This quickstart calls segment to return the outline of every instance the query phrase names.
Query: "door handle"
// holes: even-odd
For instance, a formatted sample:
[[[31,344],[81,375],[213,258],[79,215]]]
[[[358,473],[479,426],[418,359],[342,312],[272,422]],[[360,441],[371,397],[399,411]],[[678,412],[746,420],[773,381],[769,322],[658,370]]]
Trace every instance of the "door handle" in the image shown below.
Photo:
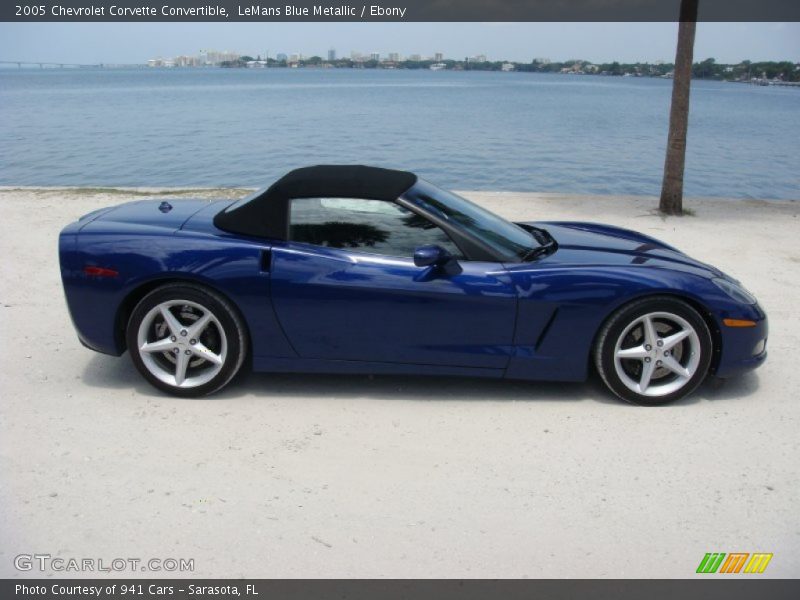
[[[260,271],[263,273],[269,273],[271,270],[272,253],[271,249],[265,249],[261,250],[260,257]]]

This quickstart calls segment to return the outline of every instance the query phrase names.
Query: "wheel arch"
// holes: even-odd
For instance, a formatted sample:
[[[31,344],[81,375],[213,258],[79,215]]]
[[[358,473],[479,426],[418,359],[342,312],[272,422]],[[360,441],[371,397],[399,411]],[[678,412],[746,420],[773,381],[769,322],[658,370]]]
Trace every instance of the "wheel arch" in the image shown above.
[[[207,280],[180,274],[172,273],[141,282],[129,291],[117,309],[114,325],[114,338],[116,347],[120,354],[127,350],[126,335],[126,329],[132,313],[138,303],[148,294],[154,290],[165,285],[184,283],[206,288],[225,299],[237,313],[245,329],[247,340],[246,356],[252,356],[252,339],[248,323],[238,306],[229,295]]]
[[[598,342],[598,338],[609,320],[618,312],[634,302],[654,298],[669,298],[679,300],[684,302],[696,310],[708,327],[711,334],[712,344],[712,356],[708,374],[714,374],[718,367],[722,351],[722,337],[720,329],[709,308],[697,298],[691,295],[672,290],[667,291],[649,290],[645,293],[627,298],[623,301],[614,305],[601,322],[594,334],[589,355],[589,368],[593,370],[594,366],[593,354]]]

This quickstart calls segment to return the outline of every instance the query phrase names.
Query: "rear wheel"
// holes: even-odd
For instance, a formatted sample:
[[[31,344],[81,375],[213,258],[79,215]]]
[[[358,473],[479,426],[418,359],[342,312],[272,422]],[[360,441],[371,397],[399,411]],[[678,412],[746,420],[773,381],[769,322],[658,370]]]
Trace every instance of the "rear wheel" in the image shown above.
[[[129,321],[126,334],[128,348],[135,366],[150,383],[159,389],[178,396],[201,396],[217,391],[228,383],[240,369],[246,355],[247,343],[244,325],[234,308],[222,296],[205,288],[192,284],[167,284],[149,293],[136,306]]]
[[[671,297],[654,297],[640,300],[623,307],[608,319],[599,336],[595,350],[595,364],[606,386],[619,397],[633,403],[643,405],[660,405],[674,401],[692,392],[706,378],[712,355],[712,338],[707,325],[699,313],[687,303]]]

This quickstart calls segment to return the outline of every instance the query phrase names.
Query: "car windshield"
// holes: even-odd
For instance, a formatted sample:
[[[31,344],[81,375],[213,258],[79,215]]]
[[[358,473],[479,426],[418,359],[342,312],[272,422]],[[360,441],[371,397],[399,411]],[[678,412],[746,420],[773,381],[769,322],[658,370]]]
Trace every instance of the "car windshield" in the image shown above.
[[[451,192],[441,189],[420,178],[415,185],[406,196],[408,200],[442,218],[455,223],[479,240],[510,260],[521,261],[533,250],[541,245],[529,232],[470,201]]]

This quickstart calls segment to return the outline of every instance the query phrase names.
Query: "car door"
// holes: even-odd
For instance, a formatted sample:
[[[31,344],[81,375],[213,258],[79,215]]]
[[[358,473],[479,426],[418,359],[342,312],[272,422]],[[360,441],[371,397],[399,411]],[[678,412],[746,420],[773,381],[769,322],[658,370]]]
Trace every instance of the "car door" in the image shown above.
[[[423,217],[394,203],[380,200],[306,198],[291,200],[289,241],[273,245],[271,264],[271,297],[279,322],[297,353],[303,358],[455,366],[502,369],[508,364],[515,325],[517,294],[501,263],[458,260],[459,268],[447,273],[439,268],[414,266],[413,251],[417,246],[437,243],[457,257],[462,253],[444,232]]]

